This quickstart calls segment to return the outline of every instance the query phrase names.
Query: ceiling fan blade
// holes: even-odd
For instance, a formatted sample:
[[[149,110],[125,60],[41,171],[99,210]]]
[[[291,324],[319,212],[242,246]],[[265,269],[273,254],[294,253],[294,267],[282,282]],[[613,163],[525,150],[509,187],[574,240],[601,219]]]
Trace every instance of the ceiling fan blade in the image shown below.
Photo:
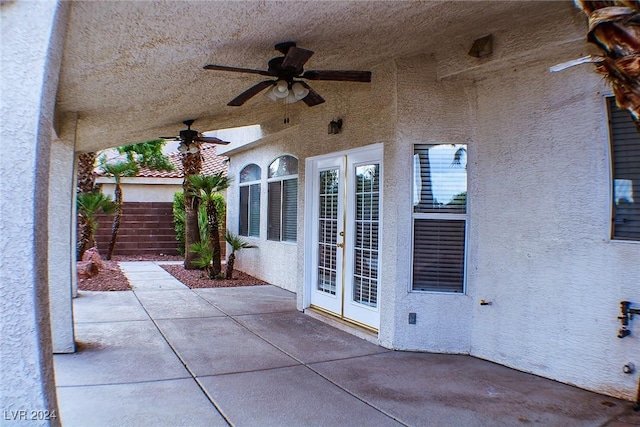
[[[212,64],[208,64],[203,67],[204,69],[211,70],[225,71],[245,73],[256,74],[267,76],[272,75],[268,71],[264,70],[250,69],[246,68],[234,67],[220,65]]]
[[[315,52],[308,50],[296,47],[297,46],[291,46],[287,52],[282,63],[282,68],[288,68],[297,70],[301,70],[304,65],[308,60]]]
[[[167,137],[169,136],[161,136],[158,138],[166,140],[179,140],[179,137],[173,136]]]
[[[303,86],[309,90],[309,93],[301,100],[310,107],[320,104],[325,102],[325,100],[315,91],[307,84],[304,82],[300,81],[300,82]]]
[[[200,137],[195,138],[195,140],[201,142],[217,144],[226,145],[230,143],[229,141],[224,141],[218,138],[214,137],[198,136]]]
[[[276,80],[265,80],[253,86],[239,95],[227,104],[229,106],[241,106],[252,97],[254,96],[266,88],[272,86],[276,84]]]
[[[305,72],[301,77],[306,79],[313,80],[343,81],[362,82],[370,82],[372,73],[369,71],[336,70],[335,70],[310,70]]]

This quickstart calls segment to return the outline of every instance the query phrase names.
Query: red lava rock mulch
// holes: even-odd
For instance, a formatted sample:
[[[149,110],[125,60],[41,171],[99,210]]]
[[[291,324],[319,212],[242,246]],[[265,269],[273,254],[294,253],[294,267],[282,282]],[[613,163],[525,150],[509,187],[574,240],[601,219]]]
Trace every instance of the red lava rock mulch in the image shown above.
[[[103,267],[100,268],[98,274],[95,276],[82,279],[78,279],[78,289],[86,291],[123,291],[131,289],[128,280],[121,271],[116,261],[102,261]]]
[[[233,274],[233,279],[217,279],[213,280],[208,278],[203,270],[186,270],[183,265],[161,265],[161,267],[171,274],[184,284],[190,288],[205,288],[228,287],[263,285],[269,284],[243,272],[235,270]]]
[[[180,256],[158,255],[141,255],[139,256],[114,256],[111,261],[102,261],[103,267],[99,268],[99,273],[95,276],[82,279],[78,279],[78,289],[85,291],[123,291],[130,290],[131,288],[127,279],[116,262],[121,261],[181,261],[184,259]],[[260,280],[241,271],[234,271],[232,280],[220,279],[212,280],[206,277],[202,270],[187,270],[181,265],[161,265],[161,267],[171,274],[177,279],[190,288],[207,288],[264,285],[269,283]]]

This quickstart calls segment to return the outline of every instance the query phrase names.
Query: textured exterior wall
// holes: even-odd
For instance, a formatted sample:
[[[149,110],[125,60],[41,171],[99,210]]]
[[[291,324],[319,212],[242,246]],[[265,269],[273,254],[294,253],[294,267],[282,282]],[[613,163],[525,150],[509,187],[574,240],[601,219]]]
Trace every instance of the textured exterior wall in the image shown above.
[[[262,145],[232,154],[230,173],[233,177],[248,163],[257,163],[264,169],[275,156],[289,152],[299,158],[298,246],[258,241],[261,249],[242,252],[238,267],[298,293],[298,308],[304,308],[304,176],[304,158],[379,142],[384,143],[383,248],[381,271],[381,324],[378,341],[389,348],[470,354],[529,372],[622,398],[634,399],[639,375],[622,374],[622,365],[628,361],[640,366],[638,332],[622,340],[617,338],[620,300],[638,301],[640,243],[610,242],[610,178],[606,113],[602,97],[608,91],[589,65],[551,74],[548,67],[586,54],[584,17],[569,7],[566,13],[539,17],[541,22],[495,31],[494,55],[477,60],[468,56],[462,40],[474,39],[468,35],[442,44],[446,50],[378,65],[369,93],[351,93],[342,86],[339,97],[296,117],[301,126],[267,137]],[[411,192],[413,143],[468,143],[468,208],[467,285],[465,295],[410,292],[411,256]],[[229,225],[237,227],[237,186],[229,191]],[[335,117],[344,118],[344,132],[336,136],[326,136],[326,122]],[[417,325],[408,325],[408,312],[417,312]],[[262,188],[262,215],[266,215],[266,188]],[[480,299],[490,300],[492,305],[480,306]]]
[[[135,179],[135,181],[123,177],[122,182],[123,200],[126,202],[166,202],[173,203],[174,193],[182,191],[182,178],[154,179]],[[95,181],[102,186],[102,193],[109,195],[113,198],[115,185],[113,183],[113,179],[105,178],[100,177]]]
[[[322,82],[314,82],[313,87],[326,98],[331,98],[331,102],[310,108],[301,102],[289,106],[290,124],[270,123],[263,125],[264,138],[250,147],[234,153],[220,153],[233,156],[229,165],[228,175],[233,179],[232,186],[227,192],[227,228],[237,233],[239,224],[238,209],[239,200],[238,185],[240,170],[251,162],[261,166],[263,179],[261,189],[261,223],[260,238],[245,238],[259,248],[242,250],[237,257],[236,268],[289,290],[298,292],[299,308],[302,309],[302,288],[304,284],[304,212],[305,158],[372,143],[374,128],[371,112],[380,112],[372,108],[360,109],[372,103],[370,84]],[[266,175],[268,166],[275,158],[288,153],[298,158],[298,192],[297,243],[267,241],[266,237],[267,199]],[[342,117],[344,123],[342,134],[328,135],[327,128],[329,121]],[[273,106],[285,113],[284,106],[280,103]],[[352,90],[343,91],[345,83]]]
[[[474,68],[452,60],[450,52],[430,58],[398,61],[398,157],[385,156],[387,174],[395,163],[399,188],[410,188],[411,144],[423,142],[469,143],[469,221],[466,295],[402,293],[409,285],[411,247],[399,244],[396,316],[393,344],[396,348],[467,353],[539,375],[627,399],[635,398],[639,374],[624,374],[621,367],[627,362],[639,363],[640,343],[637,336],[617,339],[619,300],[637,301],[640,278],[640,244],[610,241],[610,181],[607,124],[603,96],[608,91],[590,67],[574,68],[558,74],[549,74],[548,67],[569,58],[582,56],[584,47],[572,41],[582,34],[577,25],[562,31],[575,31],[576,37],[565,36],[566,43],[556,43],[543,51],[535,47],[546,35],[502,34],[519,56],[519,65],[507,57],[487,60],[486,66]],[[410,241],[410,194],[397,202],[398,242]],[[407,312],[417,312],[418,324],[407,325]],[[545,25],[551,26],[571,17],[557,16]],[[429,63],[436,64],[435,74],[451,76],[436,80]],[[491,306],[479,306],[480,298],[492,301]]]
[[[458,294],[424,293],[410,292],[410,283],[412,248],[411,244],[412,222],[412,167],[413,145],[420,143],[469,143],[472,135],[471,113],[468,98],[472,89],[468,82],[445,82],[436,80],[436,59],[430,55],[397,61],[398,133],[395,156],[385,156],[387,174],[395,177],[395,191],[389,191],[398,199],[389,203],[394,210],[395,224],[385,224],[385,228],[392,227],[397,234],[398,252],[395,258],[397,273],[394,281],[386,282],[394,284],[397,297],[395,316],[397,324],[393,336],[393,347],[400,349],[455,353],[468,353],[470,344],[470,299],[468,295]],[[416,313],[416,325],[408,325],[408,315],[411,311]]]
[[[53,338],[53,352],[58,353],[70,353],[75,351],[72,304],[72,285],[75,272],[73,266],[75,262],[75,242],[72,238],[73,208],[75,189],[73,184],[74,154],[73,140],[55,138],[52,142],[51,151],[49,193],[49,244],[48,248],[49,266],[49,292],[51,315],[51,326]]]
[[[640,277],[640,244],[610,241],[610,185],[606,112],[602,95],[602,80],[588,67],[571,69],[563,73],[550,75],[545,62],[518,69],[511,78],[490,78],[478,83],[475,153],[473,166],[476,170],[471,191],[473,216],[470,251],[474,254],[469,274],[470,294],[474,300],[471,353],[519,369],[629,399],[634,398],[638,377],[621,373],[623,364],[630,361],[637,365],[640,360],[640,342],[637,334],[621,340],[617,338],[619,302],[625,299],[638,302]],[[476,302],[481,298],[493,301],[493,306],[480,307]]]
[[[2,23],[2,70],[0,80],[2,96],[0,138],[4,147],[9,147],[0,158],[1,189],[0,198],[0,334],[3,340],[0,350],[2,365],[0,372],[0,409],[8,411],[12,410],[57,411],[54,383],[49,307],[47,262],[49,150],[52,134],[53,112],[68,3],[16,1],[3,3],[0,7],[0,19]],[[45,425],[59,425],[59,418],[48,421],[23,421],[14,424]]]

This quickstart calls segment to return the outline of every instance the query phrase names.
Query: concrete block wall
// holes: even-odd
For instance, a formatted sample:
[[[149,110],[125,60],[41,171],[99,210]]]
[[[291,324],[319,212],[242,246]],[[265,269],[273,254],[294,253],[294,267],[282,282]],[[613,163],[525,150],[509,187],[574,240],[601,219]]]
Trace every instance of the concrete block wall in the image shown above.
[[[173,220],[173,202],[124,202],[123,207],[123,213],[116,246],[113,255],[131,256],[138,255],[179,255],[178,249],[179,243],[176,239],[176,235]],[[100,214],[98,218],[99,226],[95,236],[100,254],[106,255],[111,235],[111,229],[113,221],[113,215]],[[226,242],[221,231],[220,237],[222,257],[226,257]]]
[[[123,207],[123,214],[114,255],[121,255],[125,256],[158,254],[173,255],[178,255],[178,243],[173,222],[172,202],[124,202]],[[99,226],[95,236],[99,251],[103,255],[107,253],[113,219],[113,215],[100,214],[98,218]]]

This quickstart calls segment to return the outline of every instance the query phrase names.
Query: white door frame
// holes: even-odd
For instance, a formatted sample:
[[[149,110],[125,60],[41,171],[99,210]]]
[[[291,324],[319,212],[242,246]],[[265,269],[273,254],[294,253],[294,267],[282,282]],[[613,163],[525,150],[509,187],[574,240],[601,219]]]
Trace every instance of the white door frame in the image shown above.
[[[304,255],[304,282],[302,299],[303,303],[303,308],[307,308],[311,306],[312,284],[314,282],[313,275],[316,273],[313,267],[316,256],[314,254],[317,249],[312,243],[314,240],[314,231],[317,226],[314,220],[315,215],[314,211],[315,205],[313,201],[319,192],[319,184],[315,176],[318,168],[314,165],[322,164],[323,160],[335,159],[337,157],[344,157],[355,156],[359,158],[366,157],[367,153],[371,153],[371,158],[380,162],[380,172],[383,177],[383,144],[379,143],[361,147],[308,158],[305,161],[305,194],[304,227],[305,244]],[[380,219],[379,248],[383,248],[382,241],[382,200],[383,196],[381,192],[380,197]],[[380,308],[380,301],[378,301],[377,312],[377,322],[379,322]],[[381,283],[379,280],[378,285],[378,295],[381,295],[380,289]],[[379,324],[375,323],[374,329],[378,329]],[[338,255],[342,260],[342,251]],[[349,213],[346,214],[347,218],[349,218]]]

